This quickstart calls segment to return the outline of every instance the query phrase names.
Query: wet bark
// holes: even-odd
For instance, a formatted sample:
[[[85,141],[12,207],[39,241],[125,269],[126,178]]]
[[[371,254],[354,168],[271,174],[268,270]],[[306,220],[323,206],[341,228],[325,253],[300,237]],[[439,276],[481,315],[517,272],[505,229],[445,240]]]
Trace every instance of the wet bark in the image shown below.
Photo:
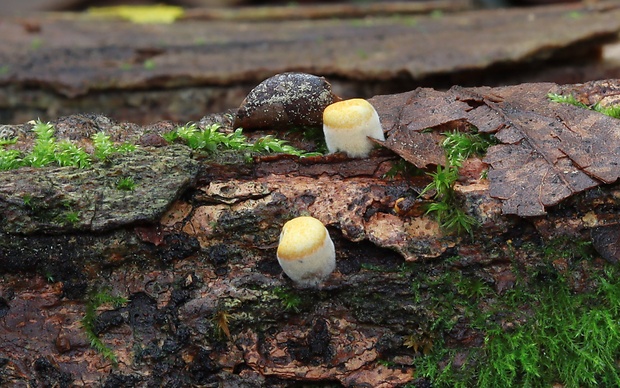
[[[469,160],[455,189],[464,210],[480,223],[472,236],[448,234],[422,206],[429,200],[417,196],[429,181],[429,177],[386,173],[402,161],[399,155],[383,148],[362,161],[335,155],[305,159],[284,155],[252,156],[230,150],[200,155],[181,145],[166,145],[156,139],[172,127],[167,122],[147,127],[116,123],[101,116],[74,116],[56,122],[59,139],[71,137],[84,145],[94,129],[111,131],[116,141],[130,141],[143,145],[138,152],[114,156],[86,171],[65,167],[2,171],[0,265],[0,382],[10,385],[164,386],[289,386],[296,381],[332,382],[344,386],[398,387],[410,382],[427,384],[415,371],[416,360],[434,350],[433,344],[441,342],[464,355],[483,346],[485,334],[470,324],[476,318],[462,307],[436,298],[456,292],[484,311],[492,301],[472,291],[462,291],[462,278],[472,277],[497,296],[519,287],[519,268],[543,264],[542,252],[514,247],[542,246],[553,238],[592,242],[601,256],[579,265],[601,268],[606,261],[617,261],[618,184],[602,184],[596,189],[577,192],[557,205],[546,207],[547,215],[523,218],[502,213],[502,200],[491,197],[492,180],[480,178],[481,160]],[[337,270],[318,289],[299,289],[283,274],[274,256],[282,223],[301,214],[310,214],[326,224],[337,248]],[[374,98],[385,124],[392,117],[387,139],[405,129],[406,107],[396,95]],[[566,86],[574,95],[611,96],[616,88],[610,83]],[[130,173],[138,183],[134,192],[121,192],[113,187],[114,178]],[[5,127],[20,139],[14,147],[28,148],[31,141],[27,125]],[[117,364],[89,345],[94,333],[117,357]],[[126,297],[129,301],[119,306],[95,302],[100,294]],[[67,203],[82,215],[77,223],[66,221]],[[84,316],[96,304],[94,324],[84,328]],[[580,277],[574,280],[585,290],[590,280]],[[508,320],[511,312],[503,310],[496,319]],[[437,330],[445,319],[455,324]],[[505,93],[505,89],[488,91],[490,96]],[[438,120],[439,128],[446,130],[446,122]],[[568,259],[552,263],[560,268]],[[436,92],[418,89],[418,95]],[[439,284],[437,278],[453,279]],[[231,123],[218,116],[225,126]]]

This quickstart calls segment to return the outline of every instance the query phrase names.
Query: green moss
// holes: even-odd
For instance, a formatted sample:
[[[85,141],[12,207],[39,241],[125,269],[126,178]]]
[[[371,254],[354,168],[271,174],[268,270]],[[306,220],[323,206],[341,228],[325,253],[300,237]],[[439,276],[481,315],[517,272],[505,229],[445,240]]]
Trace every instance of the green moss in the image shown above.
[[[433,191],[435,192],[435,198],[443,200],[452,195],[453,193],[453,187],[458,177],[458,167],[450,165],[445,167],[437,166],[436,172],[426,173],[433,179],[422,191],[419,195],[423,195],[428,192]]]
[[[477,221],[462,210],[455,195],[454,186],[459,176],[459,169],[466,159],[474,155],[483,156],[490,145],[495,143],[493,136],[477,132],[473,127],[471,132],[460,132],[456,131],[444,133],[445,138],[442,144],[446,155],[447,163],[446,167],[438,166],[436,172],[426,173],[433,180],[421,191],[420,196],[430,192],[434,192],[433,198],[435,202],[428,206],[427,214],[434,214],[439,223],[444,230],[461,234],[465,232],[473,236],[473,228],[477,225]]]
[[[32,149],[27,155],[16,149],[7,149],[6,146],[16,143],[18,138],[0,138],[0,170],[10,170],[25,166],[42,167],[52,165],[82,168],[89,168],[94,161],[107,161],[112,154],[131,152],[135,150],[137,146],[129,143],[115,144],[107,133],[101,132],[94,134],[92,138],[94,155],[88,154],[85,150],[69,140],[57,141],[54,136],[55,130],[53,125],[38,120],[33,127],[35,134],[35,141]],[[243,151],[241,157],[242,161],[252,160],[252,153],[285,153],[303,157],[321,155],[319,152],[308,152],[297,149],[284,141],[269,135],[258,139],[253,143],[248,142],[240,128],[231,133],[224,133],[219,131],[219,124],[214,124],[201,130],[194,124],[188,124],[163,135],[166,140],[170,143],[178,141],[183,142],[193,149],[212,153],[226,150]]]
[[[74,224],[78,223],[80,219],[80,215],[79,212],[71,210],[69,210],[64,214],[64,218],[67,223]]]
[[[84,329],[91,346],[101,354],[104,358],[109,360],[116,366],[118,361],[114,353],[99,337],[94,331],[95,321],[97,317],[96,309],[105,304],[111,304],[115,309],[129,302],[128,298],[117,296],[113,296],[106,290],[101,290],[92,294],[87,302],[85,314],[81,321],[82,326]]]
[[[116,188],[119,190],[127,191],[131,191],[135,190],[136,185],[134,179],[131,177],[122,177],[117,181]]]
[[[54,283],[55,281],[53,274],[48,270],[45,270],[44,274],[46,281],[46,282],[50,283]]]
[[[3,148],[0,148],[0,170],[9,170],[17,168],[21,166],[21,152],[17,150],[7,150]]]
[[[363,49],[358,49],[356,52],[358,58],[364,60],[369,58],[369,55],[367,51]]]
[[[572,11],[570,12],[569,12],[565,15],[570,19],[579,19],[583,17],[584,16],[583,12],[577,11]]]
[[[549,93],[547,96],[552,102],[569,104],[572,105],[580,107],[585,109],[589,109],[589,107],[585,104],[579,101],[572,95],[562,95],[554,93]]]
[[[579,101],[572,95],[562,95],[553,93],[549,93],[548,97],[552,102],[570,104],[578,107],[595,111],[614,118],[620,118],[620,105],[608,106],[606,107],[602,106],[598,103],[590,106],[583,103]]]
[[[9,144],[14,144],[16,143],[18,139],[16,138],[0,138],[0,146],[11,145]]]
[[[303,157],[316,156],[321,154],[317,152],[307,152],[303,150],[296,149],[296,148],[290,145],[286,144],[286,141],[278,139],[270,135],[268,135],[255,141],[255,143],[251,145],[251,150],[255,152],[262,153],[282,153],[294,155]]]
[[[273,291],[276,296],[281,300],[282,306],[286,311],[290,311],[299,312],[300,310],[299,308],[302,302],[302,299],[299,294],[294,291],[290,289],[286,289],[283,287],[276,287]]]
[[[572,260],[581,258],[591,260],[595,254],[593,250],[591,241],[585,241],[575,240],[566,236],[562,236],[547,242],[542,249],[542,252],[547,262],[561,258]]]
[[[123,143],[119,145],[115,145],[111,140],[109,135],[108,135],[103,132],[99,132],[92,136],[95,157],[100,160],[103,161],[107,160],[112,154],[117,153],[122,153],[131,152],[135,150],[137,146],[127,143]]]
[[[38,120],[33,129],[36,135],[36,137],[32,151],[24,158],[23,163],[25,165],[35,167],[41,167],[49,165],[55,160],[55,156],[57,149],[57,144],[54,135],[54,127],[49,123],[44,123]]]
[[[366,263],[361,263],[361,269],[378,272],[395,272],[392,270],[386,269],[385,267],[378,265]]]
[[[430,14],[430,17],[434,19],[440,19],[444,17],[444,13],[442,10],[438,9],[437,10],[433,10]]]
[[[193,149],[212,153],[222,149],[226,149],[259,153],[284,153],[299,156],[312,156],[321,155],[318,153],[312,153],[297,149],[285,143],[286,141],[278,139],[270,135],[258,139],[253,143],[249,143],[243,134],[241,128],[237,128],[234,132],[226,133],[219,131],[221,125],[217,124],[211,125],[201,130],[195,123],[191,123],[184,126],[177,127],[175,130],[163,135],[164,139],[170,143],[178,141],[182,141]]]
[[[57,145],[55,155],[54,153],[55,160],[59,166],[72,166],[80,168],[87,168],[92,165],[90,155],[86,151],[70,141],[62,141]]]
[[[32,195],[28,194],[25,194],[22,199],[23,200],[23,204],[27,206],[32,209],[33,209],[33,205],[32,200],[33,199]]]
[[[152,59],[148,59],[143,62],[143,68],[146,70],[153,70],[156,68],[156,64],[154,60]]]
[[[518,326],[511,332],[507,332],[498,327],[489,329],[485,338],[487,358],[490,362],[480,373],[479,382],[485,382],[486,387],[491,383],[509,386],[542,384],[550,385],[559,380],[568,387],[595,386],[618,386],[620,382],[616,361],[620,353],[620,329],[618,307],[610,305],[608,297],[594,298],[588,295],[576,295],[564,283],[557,283],[529,300],[535,307],[534,318]],[[602,280],[608,284],[611,279]],[[620,285],[615,283],[616,288]]]
[[[30,46],[32,50],[37,50],[41,48],[44,42],[41,38],[37,37],[36,37],[31,40]]]
[[[591,108],[594,110],[605,115],[615,118],[620,118],[620,105],[616,105],[607,107],[604,107],[597,103]]]
[[[490,286],[485,282],[482,279],[471,276],[469,276],[460,279],[456,286],[459,294],[464,296],[468,298],[481,298],[491,294],[492,290]]]
[[[362,19],[356,18],[358,19],[352,19],[349,21],[349,25],[352,27],[368,27],[373,25],[375,23],[371,20],[367,19]]]
[[[450,166],[461,167],[463,161],[474,155],[483,156],[490,145],[497,143],[491,134],[480,133],[476,131],[472,132],[465,132],[451,131],[453,132],[443,133],[445,138],[442,144],[446,154],[446,156]]]
[[[52,124],[38,120],[33,127],[35,138],[32,150],[25,155],[17,150],[3,148],[7,145],[14,144],[17,140],[16,138],[6,139],[0,139],[0,170],[10,170],[25,166],[36,167],[43,167],[51,165],[66,167],[88,168],[92,166],[93,159],[85,150],[69,140],[58,141],[54,136],[55,130]],[[93,144],[95,151],[95,159],[104,160],[114,153],[128,152],[135,150],[136,146],[125,143],[117,146],[111,141],[109,136],[101,132],[93,135]]]
[[[620,352],[620,319],[617,291],[620,284],[616,281],[603,276],[599,281],[597,292],[593,294],[575,294],[563,280],[556,281],[545,290],[540,288],[537,293],[529,293],[523,297],[534,307],[535,312],[533,317],[518,325],[512,331],[506,331],[497,325],[488,328],[485,340],[487,364],[481,369],[478,381],[481,386],[549,386],[558,381],[568,387],[601,386],[620,386],[620,379],[617,363]]]
[[[416,377],[426,377],[436,387],[472,386],[481,387],[515,386],[548,387],[559,383],[566,387],[620,386],[620,281],[618,268],[609,265],[601,267],[592,263],[592,253],[588,243],[558,238],[541,247],[531,244],[521,247],[519,254],[530,258],[514,267],[516,286],[502,294],[497,294],[482,278],[456,270],[447,270],[439,275],[423,275],[413,285],[416,292],[416,302],[428,307],[432,323],[425,327],[415,329],[404,345],[411,348],[416,345]],[[457,321],[461,332],[477,333],[484,340],[481,346],[467,348],[457,347],[449,341]],[[570,275],[578,272],[591,281],[585,289]],[[427,342],[427,351],[421,352],[423,340]],[[563,265],[557,268],[553,265],[561,258]]]
[[[457,202],[453,188],[458,178],[458,168],[454,166],[437,166],[437,171],[433,173],[427,173],[433,180],[424,188],[420,194],[421,196],[430,191],[434,192],[433,198],[435,202],[428,206],[426,214],[433,214],[443,229],[449,232],[455,232],[458,234],[466,232],[472,235],[473,231],[473,227],[477,225],[477,221],[472,217],[466,214],[460,207]]]

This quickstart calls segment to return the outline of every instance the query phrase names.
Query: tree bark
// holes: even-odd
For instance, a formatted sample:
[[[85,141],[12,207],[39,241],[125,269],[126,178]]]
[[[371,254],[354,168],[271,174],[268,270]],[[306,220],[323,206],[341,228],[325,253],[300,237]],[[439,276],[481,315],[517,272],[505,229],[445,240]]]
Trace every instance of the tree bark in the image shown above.
[[[536,305],[511,305],[502,298],[569,273],[567,281],[575,292],[586,292],[597,284],[595,275],[608,267],[601,256],[613,263],[617,238],[618,184],[602,184],[596,189],[579,192],[555,206],[548,206],[546,216],[524,217],[502,215],[502,200],[490,197],[489,180],[461,170],[461,181],[455,188],[464,210],[481,224],[471,236],[446,233],[423,206],[431,200],[418,195],[431,179],[401,172],[385,176],[402,158],[387,149],[375,150],[368,159],[351,159],[338,155],[302,159],[288,155],[253,156],[251,162],[243,152],[225,151],[200,155],[181,145],[165,145],[157,139],[172,127],[166,122],[147,127],[116,123],[101,116],[73,116],[55,122],[58,139],[72,137],[86,146],[94,129],[112,132],[114,140],[141,144],[139,151],[113,156],[85,171],[69,167],[24,168],[0,173],[2,212],[0,302],[0,381],[6,385],[82,386],[291,386],[294,381],[332,382],[344,386],[398,387],[410,383],[422,387],[430,381],[419,372],[424,359],[446,348],[454,358],[436,362],[440,368],[480,367],[475,361],[490,335],[481,325],[495,322],[508,332],[530,320]],[[337,270],[317,289],[298,289],[281,271],[275,256],[280,227],[290,218],[310,214],[326,224],[337,248]],[[32,147],[29,125],[5,127],[19,139],[15,147]],[[614,87],[564,86],[575,95],[613,94]],[[396,95],[375,99],[383,120],[399,107]],[[552,255],[548,251],[568,252],[579,242],[592,240],[597,252]],[[117,176],[133,176],[137,189],[128,193],[113,187]],[[71,222],[62,216],[68,209],[79,212],[79,220]],[[95,336],[111,353],[90,346]],[[388,141],[403,127],[395,124],[388,133]],[[488,90],[490,96],[506,93],[506,89]],[[479,172],[482,161],[471,161],[473,170]],[[405,118],[403,105],[394,120]],[[111,296],[128,298],[114,305]],[[95,308],[91,324],[84,318]]]

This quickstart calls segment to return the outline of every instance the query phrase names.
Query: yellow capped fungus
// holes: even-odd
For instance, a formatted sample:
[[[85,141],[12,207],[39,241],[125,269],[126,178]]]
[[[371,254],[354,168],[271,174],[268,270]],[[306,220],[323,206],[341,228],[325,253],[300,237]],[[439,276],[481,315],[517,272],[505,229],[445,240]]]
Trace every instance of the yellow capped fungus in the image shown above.
[[[323,128],[327,147],[330,153],[334,153],[338,151],[343,151],[350,157],[367,157],[373,147],[373,142],[367,138],[369,137],[381,140],[385,140],[383,130],[377,113],[373,106],[366,100],[357,98],[342,101],[331,104],[323,111]]]
[[[329,277],[336,265],[334,245],[327,230],[321,221],[315,218],[307,216],[301,216],[288,221],[283,227],[280,235],[277,253],[277,259],[283,270],[297,285],[304,287],[315,287]]]

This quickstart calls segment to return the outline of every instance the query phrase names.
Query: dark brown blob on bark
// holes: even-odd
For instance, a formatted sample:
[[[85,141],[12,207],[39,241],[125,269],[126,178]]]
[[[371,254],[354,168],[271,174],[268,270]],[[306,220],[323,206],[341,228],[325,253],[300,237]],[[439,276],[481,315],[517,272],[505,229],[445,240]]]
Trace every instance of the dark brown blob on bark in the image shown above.
[[[240,105],[234,124],[235,128],[240,127],[247,129],[261,129],[265,128],[278,129],[283,129],[299,127],[317,127],[322,125],[322,115],[325,108],[332,103],[340,99],[332,93],[330,82],[326,81],[324,77],[320,77],[304,73],[282,73],[269,78],[261,83],[252,90]]]

